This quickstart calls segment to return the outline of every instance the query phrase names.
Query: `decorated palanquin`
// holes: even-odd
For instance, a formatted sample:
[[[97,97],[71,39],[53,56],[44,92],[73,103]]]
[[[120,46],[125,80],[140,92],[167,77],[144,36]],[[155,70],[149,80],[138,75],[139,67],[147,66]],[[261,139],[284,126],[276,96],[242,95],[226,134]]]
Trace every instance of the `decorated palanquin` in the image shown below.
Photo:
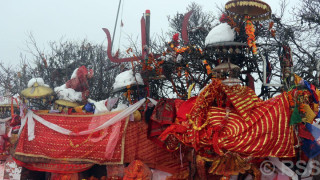
[[[173,135],[184,144],[194,148],[198,154],[200,159],[207,161],[213,162],[209,172],[219,175],[235,175],[251,168],[246,165],[252,158],[269,157],[291,157],[295,156],[294,143],[294,134],[293,127],[289,125],[290,119],[290,108],[286,92],[264,102],[256,96],[253,90],[245,86],[227,86],[222,84],[220,80],[212,79],[212,83],[203,90],[198,97],[193,97],[186,101],[177,100],[177,117],[175,123],[166,129],[160,136],[161,140],[165,140],[169,135]],[[225,169],[222,171],[216,171],[220,168]],[[229,168],[234,166],[238,168]],[[228,161],[222,160],[227,159]]]

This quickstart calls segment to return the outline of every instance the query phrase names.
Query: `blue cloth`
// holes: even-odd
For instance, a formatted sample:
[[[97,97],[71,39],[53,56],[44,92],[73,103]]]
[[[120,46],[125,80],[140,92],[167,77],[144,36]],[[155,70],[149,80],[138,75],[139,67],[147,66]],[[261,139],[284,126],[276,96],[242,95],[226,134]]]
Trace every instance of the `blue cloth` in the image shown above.
[[[311,132],[311,133],[315,139],[318,139],[320,136],[320,129],[313,125],[309,123],[306,123],[306,126],[309,132]]]
[[[94,112],[95,111],[94,106],[94,104],[92,103],[87,103],[84,108],[86,108],[84,109],[88,112]]]
[[[314,118],[320,118],[320,110],[319,110],[316,117]]]
[[[302,138],[302,149],[306,155],[310,158],[313,158],[320,154],[320,144],[317,143],[317,140],[320,136],[320,129],[308,123],[306,123],[306,127],[311,133],[315,139],[314,141],[308,139]]]

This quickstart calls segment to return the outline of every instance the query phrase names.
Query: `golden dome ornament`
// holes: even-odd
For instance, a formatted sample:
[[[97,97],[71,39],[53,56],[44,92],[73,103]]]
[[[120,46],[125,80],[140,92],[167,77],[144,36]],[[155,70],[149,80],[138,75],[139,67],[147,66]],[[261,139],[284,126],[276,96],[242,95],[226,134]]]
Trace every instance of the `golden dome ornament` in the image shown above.
[[[67,101],[68,100],[58,99],[60,100],[56,100],[55,103],[56,104],[59,106],[68,107],[68,108],[71,107],[76,107],[81,105],[75,102]]]
[[[41,110],[48,109],[51,104],[51,103],[54,98],[54,92],[50,87],[43,85],[39,85],[39,83],[37,81],[32,84],[27,86],[29,87],[21,91],[20,95],[23,100],[23,102],[27,104],[27,106],[31,107],[33,109]],[[30,79],[29,83],[31,81]]]
[[[28,99],[39,99],[44,97],[51,96],[53,94],[53,90],[49,87],[43,86],[39,86],[39,85],[36,81],[32,86],[22,91],[21,92],[22,97],[24,97]]]
[[[75,102],[72,102],[67,100],[61,99],[58,100],[57,99],[54,103],[54,109],[59,110],[61,112],[67,113],[69,108],[73,108],[78,107],[81,105]]]
[[[229,16],[234,17],[243,16],[250,16],[251,19],[249,20],[254,21],[268,20],[271,16],[271,11],[272,13],[270,6],[266,3],[260,0],[231,0],[227,2],[225,6],[225,9]]]

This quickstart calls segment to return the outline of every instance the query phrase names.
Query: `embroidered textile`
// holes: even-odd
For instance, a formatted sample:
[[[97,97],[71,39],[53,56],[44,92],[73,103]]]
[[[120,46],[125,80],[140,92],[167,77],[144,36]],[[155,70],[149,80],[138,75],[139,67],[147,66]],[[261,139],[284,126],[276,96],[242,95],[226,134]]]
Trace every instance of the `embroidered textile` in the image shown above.
[[[226,86],[222,86],[222,91],[224,91],[228,98],[231,102],[233,106],[241,117],[246,120],[249,120],[249,118],[253,118],[256,116],[248,116],[251,114],[251,110],[252,110],[258,106],[263,102],[255,93],[252,89],[246,86],[242,86],[239,85],[235,86],[230,86],[232,87]]]
[[[51,160],[59,160],[75,162],[88,162],[97,164],[108,163],[113,164],[118,163],[118,164],[123,162],[123,157],[124,141],[123,132],[125,132],[127,121],[127,117],[125,120],[120,121],[110,126],[109,127],[88,135],[71,136],[62,134],[34,120],[35,125],[34,132],[35,137],[32,141],[28,141],[28,130],[27,126],[24,127],[21,133],[19,141],[16,148],[15,155],[30,157],[38,157]],[[93,125],[98,125],[108,121],[110,119],[119,113],[106,113],[108,114],[94,115],[65,115],[43,114],[36,114],[39,116],[49,122],[57,125],[63,128],[71,130],[73,132],[82,132],[89,129]]]
[[[213,83],[203,90],[196,100],[190,99],[183,104],[181,106],[177,113],[178,120],[165,131],[160,137],[163,141],[170,133],[174,135],[183,143],[194,148],[202,153],[209,155],[215,153],[222,155],[227,151],[236,152],[243,156],[262,157],[272,156],[281,157],[291,157],[295,155],[294,148],[294,139],[293,128],[289,125],[290,119],[288,100],[285,93],[278,96],[267,101],[260,100],[249,88],[245,87],[234,86],[229,89],[218,81],[213,79]],[[231,101],[232,106],[226,107],[215,107],[211,105],[217,102],[217,98],[221,91],[226,93],[226,99]],[[183,116],[179,116],[181,110],[184,112],[180,114],[190,114]]]

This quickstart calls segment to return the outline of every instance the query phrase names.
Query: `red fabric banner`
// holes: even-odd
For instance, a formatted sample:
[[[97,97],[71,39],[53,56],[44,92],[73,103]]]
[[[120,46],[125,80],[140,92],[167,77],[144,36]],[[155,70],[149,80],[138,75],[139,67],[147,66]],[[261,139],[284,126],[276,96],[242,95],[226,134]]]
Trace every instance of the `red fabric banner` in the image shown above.
[[[100,131],[88,135],[76,136],[63,135],[47,127],[35,120],[35,139],[31,141],[28,141],[28,129],[26,125],[21,133],[19,141],[16,148],[15,155],[29,157],[36,157],[41,159],[74,162],[83,162],[99,164],[119,164],[123,163],[124,149],[124,138],[123,133],[125,131],[128,120],[127,119],[120,121],[109,127]],[[78,115],[36,114],[47,121],[74,132],[79,132],[94,128],[107,121],[119,113],[106,113],[108,114],[94,115]]]

